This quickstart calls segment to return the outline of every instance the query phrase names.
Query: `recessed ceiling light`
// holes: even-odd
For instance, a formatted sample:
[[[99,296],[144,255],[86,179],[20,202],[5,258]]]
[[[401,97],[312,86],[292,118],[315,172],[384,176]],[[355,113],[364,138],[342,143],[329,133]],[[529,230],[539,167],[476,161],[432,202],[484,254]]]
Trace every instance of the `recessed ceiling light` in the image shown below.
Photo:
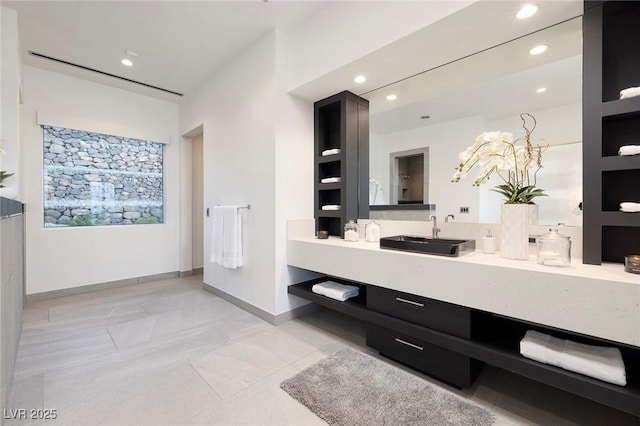
[[[393,94],[391,94],[386,97],[387,100],[392,101],[397,99],[397,95]]]
[[[543,53],[548,49],[548,45],[538,45],[534,47],[528,52],[532,55],[537,55]]]
[[[364,83],[366,81],[366,77],[362,75],[359,75],[355,77],[354,80],[356,83]]]
[[[516,17],[519,19],[525,19],[530,17],[534,15],[539,10],[539,6],[535,4],[526,4],[517,12]]]
[[[133,63],[130,59],[126,59],[126,58],[121,60],[121,63],[126,66],[130,66],[129,67],[133,65]]]
[[[539,88],[535,91],[538,93],[542,93],[546,92],[547,89],[544,87],[540,87],[542,88]]]

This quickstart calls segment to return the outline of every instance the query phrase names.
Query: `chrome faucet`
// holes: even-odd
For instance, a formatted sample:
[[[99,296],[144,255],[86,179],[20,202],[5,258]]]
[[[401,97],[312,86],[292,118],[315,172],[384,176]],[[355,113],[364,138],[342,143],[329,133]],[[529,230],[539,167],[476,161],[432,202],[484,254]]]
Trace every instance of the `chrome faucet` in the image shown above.
[[[432,236],[432,238],[438,238],[438,233],[440,232],[440,228],[437,227],[437,218],[435,215],[431,215],[433,216],[430,216],[429,221],[433,221]]]
[[[452,218],[450,219],[455,220],[455,216],[452,214],[450,214],[446,216],[445,221],[447,223],[449,222],[449,218]]]

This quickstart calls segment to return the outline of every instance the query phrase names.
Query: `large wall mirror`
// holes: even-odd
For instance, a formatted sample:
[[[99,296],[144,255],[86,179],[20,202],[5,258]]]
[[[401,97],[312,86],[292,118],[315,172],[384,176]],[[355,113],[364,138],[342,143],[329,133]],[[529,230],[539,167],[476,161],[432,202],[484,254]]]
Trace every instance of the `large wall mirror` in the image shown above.
[[[459,154],[472,144],[481,132],[498,130],[513,133],[516,138],[524,136],[520,113],[531,113],[538,122],[531,139],[548,146],[543,155],[542,168],[537,176],[537,185],[545,190],[548,196],[537,198],[540,224],[581,225],[582,171],[582,18],[578,17],[403,80],[363,94],[370,103],[370,205],[411,204],[434,205],[438,216],[454,215],[457,222],[499,223],[502,197],[490,189],[501,183],[497,177],[478,187],[473,186],[475,172],[455,184],[452,180]],[[404,153],[428,152],[427,161],[415,161],[412,165],[396,160]],[[422,197],[414,196],[410,184],[412,179],[418,180],[413,186],[423,187]],[[529,50],[538,45],[548,46],[544,53],[531,55]],[[401,185],[407,186],[403,199]]]

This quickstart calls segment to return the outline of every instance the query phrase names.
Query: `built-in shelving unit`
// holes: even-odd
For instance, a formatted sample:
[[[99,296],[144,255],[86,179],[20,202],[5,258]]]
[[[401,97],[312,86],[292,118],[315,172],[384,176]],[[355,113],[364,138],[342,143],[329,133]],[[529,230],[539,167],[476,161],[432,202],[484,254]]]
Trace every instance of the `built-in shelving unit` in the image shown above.
[[[410,319],[402,319],[393,314],[380,312],[371,308],[370,297],[379,291],[379,287],[332,278],[333,282],[339,280],[347,284],[360,286],[361,291],[359,297],[342,302],[313,293],[311,289],[313,284],[328,279],[324,277],[288,287],[288,292],[326,307],[357,318],[367,323],[367,342],[386,355],[450,383],[460,386],[469,386],[461,383],[468,379],[472,382],[479,362],[484,362],[635,415],[640,417],[640,351],[635,348],[564,330],[548,327],[469,308],[422,298],[419,303],[431,304],[428,310],[441,310],[436,319],[449,316],[446,324],[459,323],[451,329],[445,331],[437,324],[419,324]],[[627,386],[623,387],[525,358],[519,352],[519,344],[527,330],[534,330],[586,344],[619,347],[626,366]],[[382,329],[382,339],[390,330],[401,336],[408,336],[408,341],[413,344],[417,343],[423,348],[413,357],[401,358],[409,352],[391,353],[382,352],[396,350],[378,341]],[[464,323],[468,324],[470,335],[456,333]],[[405,298],[405,294],[397,294],[401,298]],[[477,363],[468,363],[467,358]],[[420,361],[426,353],[425,361]]]
[[[640,202],[640,156],[618,156],[618,149],[624,145],[640,145],[640,97],[619,100],[621,90],[631,87],[640,87],[640,50],[637,46],[637,41],[640,37],[640,2],[620,1],[585,1],[583,41],[584,49],[583,108],[584,213],[583,262],[590,264],[599,264],[604,261],[623,263],[625,255],[640,253],[640,213],[624,213],[619,211],[621,202]]]
[[[328,230],[330,235],[343,236],[344,223],[349,219],[368,218],[369,130],[368,101],[352,93],[345,91],[314,103],[314,125],[315,129],[314,158],[315,169],[314,200],[315,206],[316,230]],[[340,205],[340,210],[322,210],[323,205]],[[321,183],[322,179],[340,177],[340,182]],[[323,151],[339,149],[339,153],[323,156]]]

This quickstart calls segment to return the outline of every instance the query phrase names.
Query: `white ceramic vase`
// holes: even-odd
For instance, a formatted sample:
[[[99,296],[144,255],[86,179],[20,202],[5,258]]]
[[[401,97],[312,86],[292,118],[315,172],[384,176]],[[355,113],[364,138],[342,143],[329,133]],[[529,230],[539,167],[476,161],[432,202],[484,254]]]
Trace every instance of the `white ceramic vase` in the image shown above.
[[[530,219],[530,213],[532,213],[531,205],[525,204],[503,204],[501,211],[501,231],[500,254],[502,258],[524,260],[528,259],[529,251],[529,245],[528,240]]]

